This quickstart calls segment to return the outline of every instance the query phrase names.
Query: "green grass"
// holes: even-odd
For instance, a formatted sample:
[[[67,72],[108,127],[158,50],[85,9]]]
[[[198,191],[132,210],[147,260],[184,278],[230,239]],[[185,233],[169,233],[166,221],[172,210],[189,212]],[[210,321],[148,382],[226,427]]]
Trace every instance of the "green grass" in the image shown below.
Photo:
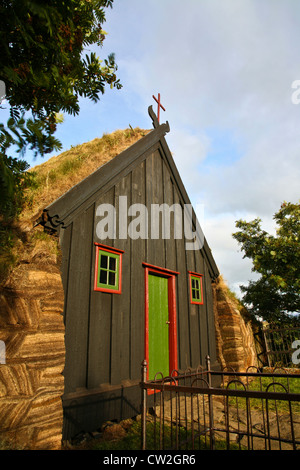
[[[75,173],[83,164],[86,157],[86,155],[77,155],[76,157],[72,156],[62,161],[55,169],[53,168],[46,174],[41,175],[36,172],[32,171],[33,181],[31,189],[34,194],[37,190],[45,185],[51,185],[57,181],[58,179],[63,177],[71,173]]]
[[[15,232],[9,224],[5,225],[0,222],[0,283],[2,283],[7,276],[10,270],[12,269],[16,262],[16,255],[14,251],[14,247],[17,239]]]
[[[249,383],[247,389],[251,391],[263,391],[283,393],[287,390],[291,393],[300,394],[300,379],[290,375],[286,378],[284,377],[273,378],[265,377],[255,379]],[[270,411],[289,412],[289,402],[286,400],[278,400],[268,399],[268,408]],[[262,405],[266,410],[266,401],[259,398],[252,398],[249,400],[251,409],[261,409]],[[232,406],[235,406],[237,402],[239,407],[246,408],[246,398],[240,398],[236,401],[236,398],[231,398],[229,402]],[[300,402],[292,402],[292,409],[293,413],[300,413]],[[232,383],[229,388],[231,389],[244,390],[244,386],[234,383]]]
[[[128,431],[126,436],[121,439],[113,441],[99,440],[92,444],[92,450],[141,450],[141,422],[134,422]],[[181,427],[178,431],[178,440],[183,443],[179,449],[182,450],[210,450],[210,444],[209,437],[205,438],[204,436],[197,437],[195,431],[194,448],[192,445],[192,432]],[[156,439],[155,436],[155,424],[152,422],[147,422],[146,445],[147,450],[160,450],[159,431],[159,425],[156,423]],[[176,441],[175,432],[175,427],[173,427],[165,425],[163,429],[163,449],[168,450],[175,448]],[[222,440],[218,440],[215,444],[215,450],[226,450],[226,442]],[[230,444],[230,450],[236,450],[240,448],[237,444]]]

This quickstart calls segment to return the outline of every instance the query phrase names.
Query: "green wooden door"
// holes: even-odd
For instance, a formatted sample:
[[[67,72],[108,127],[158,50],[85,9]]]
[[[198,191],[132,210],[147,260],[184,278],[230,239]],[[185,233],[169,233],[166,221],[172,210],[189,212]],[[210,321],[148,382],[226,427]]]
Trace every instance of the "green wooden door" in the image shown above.
[[[165,376],[169,376],[169,316],[168,293],[168,279],[164,277],[149,274],[148,279],[148,297],[149,301],[148,310],[148,340],[149,362],[149,379],[152,380],[157,372],[161,372]]]

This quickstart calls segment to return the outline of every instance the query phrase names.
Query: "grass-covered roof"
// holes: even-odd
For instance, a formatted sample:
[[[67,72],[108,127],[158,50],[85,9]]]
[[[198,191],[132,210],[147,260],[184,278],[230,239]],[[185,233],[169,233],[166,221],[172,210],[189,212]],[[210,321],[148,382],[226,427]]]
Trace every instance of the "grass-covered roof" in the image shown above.
[[[118,130],[110,134],[105,134],[100,138],[96,138],[89,142],[72,147],[68,150],[30,169],[32,183],[26,191],[26,201],[19,217],[8,226],[3,227],[3,232],[1,236],[0,265],[0,284],[5,284],[9,278],[14,276],[13,269],[23,263],[39,262],[43,263],[57,258],[59,254],[56,241],[43,231],[43,227],[36,226],[36,222],[45,207],[49,205],[99,168],[128,148],[150,131],[137,128],[131,129]]]

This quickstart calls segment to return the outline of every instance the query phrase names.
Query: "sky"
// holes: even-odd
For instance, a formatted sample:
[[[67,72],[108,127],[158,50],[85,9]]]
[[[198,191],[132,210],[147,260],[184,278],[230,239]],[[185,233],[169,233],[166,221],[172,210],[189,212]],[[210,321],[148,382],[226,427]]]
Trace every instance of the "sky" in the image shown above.
[[[66,115],[64,123],[60,125],[57,134],[63,145],[63,150],[111,132],[129,127],[152,128],[152,122],[148,115],[148,106],[152,104],[155,112],[158,108],[151,95],[161,93],[161,101],[166,110],[161,112],[161,122],[169,121],[170,129],[166,139],[191,201],[199,216],[199,220],[220,271],[230,288],[239,295],[239,286],[256,277],[250,260],[245,259],[232,233],[236,231],[235,220],[242,219],[249,221],[259,217],[265,230],[274,234],[273,216],[283,201],[299,202],[300,161],[300,104],[293,97],[296,91],[291,85],[300,78],[300,0],[141,0],[114,0],[113,8],[106,11],[106,22],[103,27],[107,34],[103,48],[93,48],[103,60],[111,52],[115,53],[118,70],[117,74],[123,86],[122,90],[108,89],[97,104],[82,99],[80,115],[74,118]],[[43,159],[39,158],[33,164],[40,164]]]

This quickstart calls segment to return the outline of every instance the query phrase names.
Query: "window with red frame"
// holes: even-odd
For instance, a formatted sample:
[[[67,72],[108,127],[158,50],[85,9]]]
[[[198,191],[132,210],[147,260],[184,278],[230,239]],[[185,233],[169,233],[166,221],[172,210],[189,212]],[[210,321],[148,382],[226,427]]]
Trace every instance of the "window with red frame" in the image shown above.
[[[203,286],[202,281],[203,275],[189,271],[190,287],[190,299],[191,303],[196,304],[203,304]]]
[[[96,246],[95,274],[94,286],[94,290],[98,291],[114,293],[121,294],[122,268],[122,257],[123,251],[103,245],[95,244]]]

